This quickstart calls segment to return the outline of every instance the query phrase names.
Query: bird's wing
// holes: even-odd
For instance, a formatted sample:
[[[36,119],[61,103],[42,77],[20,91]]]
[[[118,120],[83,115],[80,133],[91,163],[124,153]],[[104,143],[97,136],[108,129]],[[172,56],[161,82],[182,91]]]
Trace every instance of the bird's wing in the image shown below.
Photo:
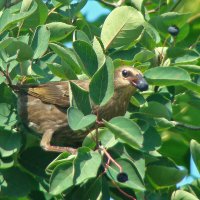
[[[56,105],[63,107],[68,107],[70,106],[69,89],[69,81],[63,81],[59,82],[51,82],[44,84],[43,84],[36,86],[31,86],[27,88],[27,93],[32,96],[36,97],[40,99],[44,102]],[[81,87],[86,90],[88,90],[89,85],[89,81],[74,80],[73,82]]]

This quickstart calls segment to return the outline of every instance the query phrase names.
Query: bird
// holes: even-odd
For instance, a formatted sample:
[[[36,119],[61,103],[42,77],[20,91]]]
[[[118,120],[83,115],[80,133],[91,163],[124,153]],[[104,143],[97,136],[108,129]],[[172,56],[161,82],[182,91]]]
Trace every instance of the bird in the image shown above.
[[[88,133],[88,131],[79,131],[78,133],[74,133],[69,126],[66,111],[70,107],[69,80],[67,81],[58,81],[35,85],[36,84],[25,84],[19,87],[17,106],[18,114],[23,125],[29,129],[41,136],[40,146],[47,151],[60,152],[64,152],[66,151],[72,154],[76,154],[77,148],[81,146],[82,142]],[[131,66],[122,66],[115,69],[114,74],[114,94],[106,104],[102,106],[96,105],[92,105],[92,113],[97,115],[98,111],[98,120],[109,120],[117,116],[123,116],[127,109],[131,97],[137,89],[141,91],[148,90],[148,84],[143,75],[139,70]],[[90,80],[70,80],[72,82],[87,91],[89,91]]]

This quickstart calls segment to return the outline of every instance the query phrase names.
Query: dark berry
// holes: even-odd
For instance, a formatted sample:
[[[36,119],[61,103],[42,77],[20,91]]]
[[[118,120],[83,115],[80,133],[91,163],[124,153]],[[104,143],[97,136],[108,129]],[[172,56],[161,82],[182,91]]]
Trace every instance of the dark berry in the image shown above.
[[[168,28],[168,32],[173,36],[177,36],[179,32],[179,28],[175,25],[170,26]]]
[[[126,173],[122,172],[120,172],[117,176],[117,180],[120,182],[124,183],[124,182],[128,181],[128,175]]]

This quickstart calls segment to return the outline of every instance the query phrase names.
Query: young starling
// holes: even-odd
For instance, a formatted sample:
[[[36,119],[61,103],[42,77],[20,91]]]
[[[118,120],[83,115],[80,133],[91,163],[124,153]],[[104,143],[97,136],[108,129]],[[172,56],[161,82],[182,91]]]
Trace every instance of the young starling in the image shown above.
[[[74,133],[69,126],[66,112],[68,107],[70,106],[69,89],[69,81],[62,81],[60,82],[51,82],[44,84],[36,85],[38,86],[28,85],[22,86],[22,88],[18,94],[18,112],[23,124],[35,132],[42,135],[42,138],[40,144],[43,150],[60,152],[67,151],[72,153],[76,153],[76,148],[81,145],[81,143],[88,132],[79,131],[78,133]],[[130,98],[137,89],[144,91],[148,89],[148,85],[141,72],[133,67],[125,66],[115,69],[114,80],[114,94],[112,97],[104,106],[100,107],[96,105],[92,106],[93,113],[96,114],[98,109],[98,120],[104,119],[109,120],[114,117],[118,116],[122,116],[125,114]],[[73,80],[74,83],[88,91],[90,80]]]

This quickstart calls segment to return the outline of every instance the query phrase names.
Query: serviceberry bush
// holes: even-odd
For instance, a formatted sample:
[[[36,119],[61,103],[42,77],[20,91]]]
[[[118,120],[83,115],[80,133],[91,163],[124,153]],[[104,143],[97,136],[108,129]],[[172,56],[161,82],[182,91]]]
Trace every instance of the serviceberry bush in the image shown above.
[[[110,10],[109,14],[103,15],[91,22],[81,12],[85,5],[91,2],[86,0],[69,1],[57,0],[0,0],[0,199],[13,200],[20,200],[39,199],[43,200],[58,199],[79,199],[83,200],[94,199],[148,199],[177,200],[186,199],[195,200],[200,199],[199,179],[195,177],[190,168],[190,159],[192,158],[198,170],[200,170],[200,125],[199,121],[200,103],[200,18],[199,14],[200,6],[199,0],[188,1],[174,0],[151,1],[147,0],[100,0],[95,2]],[[72,84],[72,93],[71,97],[73,108],[76,112],[86,108],[85,97],[98,97],[98,104],[101,105],[111,98],[111,90],[113,83],[101,77],[108,78],[113,73],[112,69],[122,65],[132,66],[143,72],[145,78],[149,84],[149,91],[137,92],[131,97],[128,109],[125,115],[114,118],[109,121],[104,120],[96,122],[98,126],[88,134],[79,148],[76,155],[70,155],[67,151],[60,154],[43,151],[39,145],[39,138],[31,133],[29,129],[23,126],[17,114],[17,97],[10,86],[30,83],[37,84],[49,82],[76,79],[92,79],[94,89],[87,92]],[[78,119],[74,112],[69,112],[74,125],[79,123],[85,117],[83,113]],[[193,182],[182,186],[177,186],[180,181],[192,174]],[[82,130],[85,125],[91,124],[86,120],[83,125],[75,127]]]

